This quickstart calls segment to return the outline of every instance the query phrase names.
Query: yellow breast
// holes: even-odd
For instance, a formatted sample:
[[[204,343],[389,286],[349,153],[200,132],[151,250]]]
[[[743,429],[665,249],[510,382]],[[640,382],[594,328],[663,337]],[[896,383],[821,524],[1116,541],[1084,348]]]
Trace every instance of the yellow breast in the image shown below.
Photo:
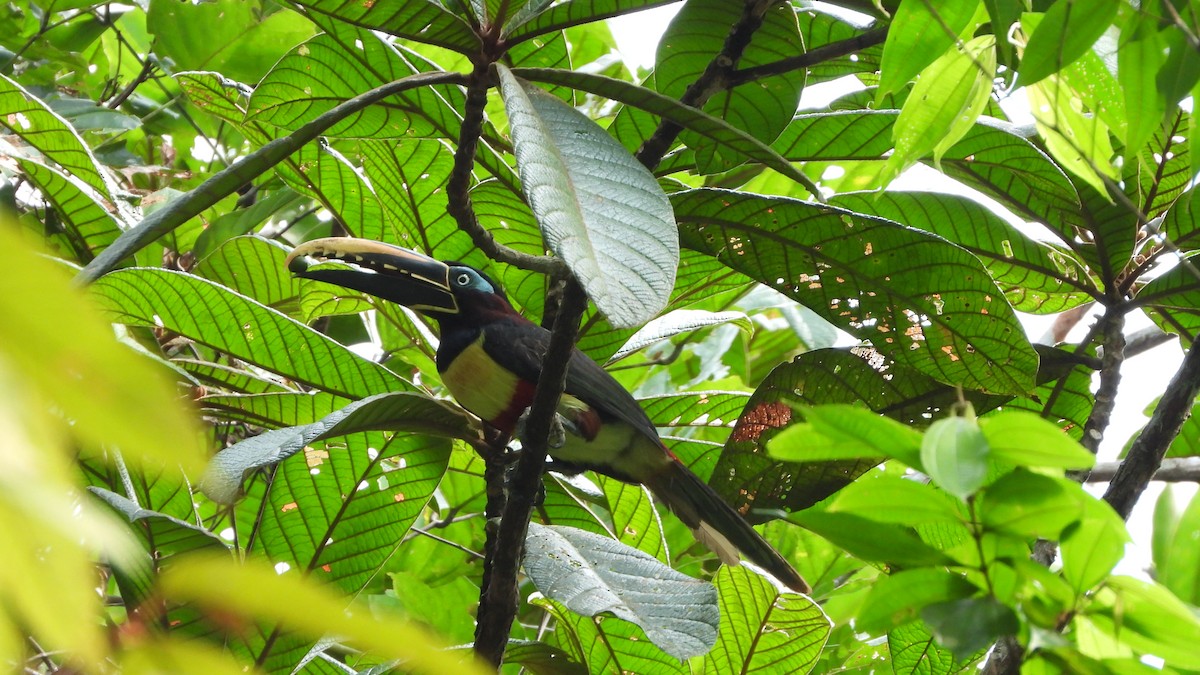
[[[530,402],[518,399],[532,396],[532,391],[524,392],[527,386],[515,375],[495,362],[483,349],[484,338],[482,334],[478,339],[463,350],[442,374],[443,381],[460,405],[485,420],[504,430],[510,430],[510,426]]]

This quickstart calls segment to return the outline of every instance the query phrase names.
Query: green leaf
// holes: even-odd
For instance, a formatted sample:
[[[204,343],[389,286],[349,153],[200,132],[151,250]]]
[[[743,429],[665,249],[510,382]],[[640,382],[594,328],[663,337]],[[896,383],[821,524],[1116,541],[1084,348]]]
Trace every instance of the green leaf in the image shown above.
[[[713,326],[732,324],[748,334],[754,334],[754,324],[745,313],[738,311],[714,312],[699,310],[678,309],[665,314],[649,322],[628,339],[624,345],[608,359],[607,363],[611,364],[639,351],[675,336]]]
[[[965,598],[978,593],[979,589],[960,574],[939,568],[924,568],[896,572],[882,577],[873,584],[854,622],[856,630],[876,634],[915,620],[923,608],[932,604]]]
[[[1112,163],[1113,152],[1107,126],[1097,115],[1085,116],[1076,106],[1075,97],[1059,75],[1044,78],[1026,89],[1038,131],[1045,140],[1047,150],[1061,165],[1102,195],[1108,194],[1102,176],[1118,181],[1119,176]]]
[[[62,234],[54,238],[70,250],[75,260],[86,263],[115,240],[122,230],[118,219],[105,208],[94,188],[75,177],[30,159],[19,159],[18,164],[25,176],[42,194],[56,212],[63,228]]]
[[[641,485],[627,483],[604,476],[597,476],[599,486],[605,495],[612,520],[612,527],[620,542],[649,554],[664,564],[670,565],[670,555],[663,534],[661,520],[647,489]]]
[[[953,47],[963,31],[970,25],[979,5],[979,0],[953,0],[936,3],[918,2],[902,2],[893,17],[883,49],[882,65],[876,102],[880,102],[887,94],[899,91],[915,76]]]
[[[770,440],[768,448],[772,456],[785,461],[798,462],[843,459],[894,457],[912,466],[919,466],[920,433],[900,423],[858,406],[846,405],[827,405],[802,409],[807,423],[792,424]]]
[[[522,83],[501,66],[501,88],[509,118],[523,189],[540,224],[547,246],[564,259],[599,310],[617,327],[632,327],[645,323],[665,306],[673,288],[679,260],[677,231],[668,201],[654,177],[594,122],[545,92]]]
[[[1001,636],[1015,634],[1021,625],[1013,610],[992,598],[968,598],[926,606],[919,613],[939,644],[952,652],[957,660],[970,659],[975,653],[986,649]]]
[[[979,424],[993,457],[1021,466],[1062,468],[1067,469],[1087,469],[1095,465],[1095,456],[1051,422],[1033,413],[1016,410],[1008,410],[979,419]]]
[[[49,160],[61,166],[66,173],[78,179],[96,191],[101,198],[112,201],[117,190],[111,180],[103,173],[95,156],[76,131],[60,116],[48,108],[45,103],[29,92],[16,82],[0,73],[0,124],[9,128],[12,132],[41,153]]]
[[[426,673],[446,673],[481,674],[489,671],[484,666],[445,649],[437,638],[414,624],[399,619],[371,616],[369,611],[349,604],[346,599],[295,574],[279,574],[265,561],[253,560],[243,564],[223,558],[196,557],[181,561],[163,574],[161,589],[168,598],[193,603],[206,610],[278,622],[290,629],[315,638],[333,633],[358,648],[370,651],[375,657],[403,659],[407,668]]]
[[[1016,310],[1041,314],[1057,313],[1089,301],[1098,293],[1084,266],[1073,256],[1029,237],[1001,218],[991,209],[968,197],[932,192],[901,192],[890,191],[836,194],[828,203],[858,212],[879,216],[944,237],[978,256]]]
[[[571,27],[643,10],[674,2],[677,0],[568,0],[554,4],[535,13],[520,11],[514,14],[512,20],[505,26],[505,38],[511,44],[519,43],[537,36]],[[531,2],[528,7],[535,8],[539,4]],[[545,2],[539,5],[545,7]]]
[[[1165,559],[1165,564],[1158,569],[1158,581],[1182,600],[1193,605],[1200,605],[1200,539],[1197,535],[1200,530],[1200,497],[1193,497],[1179,519]]]
[[[975,493],[985,482],[989,468],[989,447],[976,419],[956,416],[939,420],[933,423],[926,432],[921,445],[920,455],[925,471],[937,485],[958,498],[965,499]]]
[[[439,46],[468,55],[476,53],[480,48],[479,39],[468,24],[445,8],[442,3],[431,0],[402,0],[384,3],[346,3],[339,0],[303,0],[299,4],[315,12],[328,15],[342,22],[379,31],[418,42]]]
[[[503,658],[505,664],[518,664],[534,675],[588,675],[588,669],[582,664],[571,659],[571,655],[564,650],[541,642],[515,640],[510,638],[506,646]]]
[[[956,659],[952,653],[938,644],[934,639],[928,628],[921,622],[911,622],[894,629],[888,633],[888,645],[894,673],[909,675],[951,675],[957,673],[976,671],[969,665],[974,658],[962,660]]]
[[[194,269],[195,273],[284,313],[291,315],[298,314],[302,281],[292,276],[284,264],[288,250],[279,243],[255,236],[241,236],[229,239],[222,243],[208,256],[200,261]]]
[[[811,670],[826,643],[833,624],[817,603],[806,596],[792,593],[782,593],[764,577],[745,568],[724,566],[716,576],[722,618],[716,644],[705,658],[704,672],[744,673],[759,672],[805,673]]]
[[[548,597],[585,616],[595,616],[605,611],[642,627],[651,641],[669,654],[682,660],[706,653],[716,641],[718,620],[717,593],[712,585],[680,574],[648,554],[605,537],[572,528],[548,527],[531,522],[527,538],[523,567],[540,591]]]
[[[1163,586],[1125,576],[1113,576],[1106,583],[1106,587],[1097,594],[1092,604],[1087,607],[1086,616],[1099,628],[1135,650],[1164,658],[1168,666],[1192,670],[1200,668],[1200,655],[1193,646],[1200,643],[1200,621],[1189,607]]]
[[[375,87],[419,71],[374,36],[364,35],[361,50],[346,50],[339,35],[321,34],[297,46],[280,60],[254,89],[247,112],[248,119],[294,130],[340,103]],[[439,130],[427,119],[422,104],[432,107],[438,105],[427,89],[424,95],[416,91],[403,93],[375,104],[333,125],[326,133],[334,137],[379,139],[424,138],[436,136]]]
[[[1036,357],[1012,311],[978,260],[967,252],[937,237],[890,222],[818,204],[703,188],[672,195],[684,246],[703,252],[802,303],[832,323],[858,337],[871,340],[876,350],[938,379],[993,392],[1020,393],[1032,388]]]
[[[417,393],[394,392],[368,397],[350,404],[310,424],[268,431],[225,448],[214,457],[201,482],[202,488],[209,497],[220,503],[231,503],[238,497],[242,483],[248,474],[258,469],[276,464],[295,454],[314,441],[371,430],[401,431],[461,438],[471,437],[469,416],[447,404]]]
[[[928,484],[878,472],[872,472],[839,491],[827,510],[832,513],[849,513],[880,522],[912,525],[937,522],[960,524],[965,520],[960,514],[955,500]]]
[[[0,359],[27,383],[28,390],[38,392],[70,422],[69,435],[92,448],[111,447],[119,450],[127,460],[172,466],[178,464],[193,470],[202,465],[207,451],[193,415],[179,402],[176,386],[154,362],[115,341],[111,324],[90,297],[71,284],[67,276],[69,269],[34,253],[21,239],[19,230],[4,222],[0,228],[0,249],[7,252],[5,264],[0,267],[0,311],[8,318],[0,323]],[[137,424],[130,423],[127,415],[130,410],[138,412]]]
[[[1106,502],[1095,499],[1085,499],[1083,503],[1083,518],[1078,525],[1067,530],[1061,540],[1062,577],[1070,583],[1077,595],[1081,595],[1105,579],[1124,555],[1129,536],[1121,519]]]
[[[1137,13],[1129,22],[1128,30],[1135,39],[1125,39],[1123,30],[1123,39],[1117,54],[1117,76],[1125,104],[1127,123],[1125,138],[1125,157],[1130,158],[1150,140],[1165,115],[1165,104],[1154,79],[1166,57],[1165,42],[1150,18]]]
[[[156,53],[170,57],[175,63],[178,70],[212,70],[241,81],[256,82],[292,47],[312,35],[314,31],[312,24],[297,13],[285,10],[263,17],[255,4],[234,0],[215,0],[202,3],[174,2],[152,2],[146,14],[146,28],[155,40],[154,45]]]
[[[116,321],[133,325],[162,327],[291,379],[347,398],[354,399],[388,391],[412,389],[412,385],[385,368],[356,355],[345,347],[297,322],[248,298],[200,277],[161,269],[133,268],[107,274],[94,284],[91,289],[105,304]]]
[[[990,96],[996,65],[995,36],[980,36],[947,53],[924,70],[903,107],[893,129],[894,153],[887,161],[879,182],[886,184],[922,157],[932,154],[934,165],[938,164],[943,154],[965,136],[986,106]]]
[[[1044,17],[1032,32],[1020,63],[1018,80],[1020,84],[1028,87],[1069,65],[1090,49],[1113,22],[1121,3],[1116,0],[1065,0],[1051,4]]]
[[[1081,519],[1086,494],[1073,482],[1037,474],[1019,468],[995,481],[984,490],[979,509],[980,517],[985,527],[995,531],[1027,538],[1057,539],[1063,529]]]
[[[951,560],[939,551],[926,545],[909,529],[895,524],[883,523],[847,513],[834,513],[809,510],[791,514],[788,519],[818,534],[844,549],[849,553],[863,560],[915,567],[951,564]]]

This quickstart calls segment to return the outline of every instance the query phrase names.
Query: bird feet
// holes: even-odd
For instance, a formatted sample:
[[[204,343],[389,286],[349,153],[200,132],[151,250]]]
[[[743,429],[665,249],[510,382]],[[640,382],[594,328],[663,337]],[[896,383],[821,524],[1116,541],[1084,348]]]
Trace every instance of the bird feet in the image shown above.
[[[579,437],[580,431],[576,425],[556,412],[552,419],[548,441],[548,445],[551,450],[562,448],[566,442],[568,432]],[[524,442],[525,426],[530,411],[527,407],[517,420],[515,432],[515,436]]]

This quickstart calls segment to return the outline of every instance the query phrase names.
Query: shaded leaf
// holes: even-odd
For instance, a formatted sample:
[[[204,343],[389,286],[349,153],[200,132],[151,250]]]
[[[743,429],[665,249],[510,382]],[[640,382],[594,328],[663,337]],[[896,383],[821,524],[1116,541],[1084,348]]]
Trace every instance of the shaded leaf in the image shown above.
[[[434,0],[403,0],[385,3],[346,3],[339,0],[306,0],[298,3],[313,11],[331,16],[342,22],[380,31],[399,37],[442,47],[465,54],[471,54],[480,48],[479,40],[467,23]]]
[[[849,553],[864,560],[916,567],[951,564],[951,560],[939,551],[927,545],[908,528],[893,524],[877,522],[857,515],[810,510],[791,514],[789,520],[818,534],[844,549]]]
[[[870,633],[881,632],[917,619],[922,609],[927,605],[970,597],[981,590],[960,574],[939,568],[922,568],[895,572],[879,579],[872,587],[855,620],[855,628]]]
[[[957,660],[969,660],[975,653],[986,649],[1000,637],[1016,633],[1020,626],[1019,619],[1011,608],[992,598],[967,598],[926,606],[919,613],[939,644],[952,652]]]
[[[19,159],[18,164],[24,174],[54,208],[59,217],[63,230],[56,239],[63,241],[77,261],[87,262],[115,240],[122,230],[118,219],[107,210],[94,188],[72,175],[64,173],[30,159]]]
[[[780,591],[766,578],[743,567],[725,567],[718,572],[716,579],[722,618],[716,645],[705,659],[705,672],[772,672],[805,673],[812,669],[831,632],[832,622],[812,599],[803,595]]]
[[[654,644],[680,660],[708,652],[716,640],[718,619],[717,594],[712,585],[680,574],[643,552],[623,545],[611,539],[571,528],[547,527],[531,523],[525,551],[524,569],[542,593],[585,617],[607,612],[642,627]]]
[[[894,223],[817,204],[707,189],[678,193],[672,197],[684,246],[718,257],[722,262],[793,298],[850,333],[872,341],[877,350],[938,379],[992,392],[1021,393],[1031,389],[1037,359],[1012,311],[976,258],[948,242]]]

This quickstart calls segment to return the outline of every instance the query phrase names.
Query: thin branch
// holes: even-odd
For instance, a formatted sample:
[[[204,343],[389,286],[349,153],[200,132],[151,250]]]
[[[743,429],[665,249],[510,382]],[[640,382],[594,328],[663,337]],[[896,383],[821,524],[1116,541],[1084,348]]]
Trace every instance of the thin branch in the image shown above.
[[[1105,315],[1101,319],[1103,339],[1103,355],[1101,359],[1102,368],[1099,372],[1099,382],[1092,410],[1085,424],[1081,444],[1095,455],[1111,420],[1120,381],[1120,368],[1125,357],[1124,316],[1125,308],[1119,304],[1106,307]]]
[[[567,368],[577,335],[580,319],[587,305],[587,299],[581,287],[572,279],[568,278],[547,351],[542,360],[543,366],[526,423],[518,465],[509,485],[507,503],[500,524],[495,547],[487,552],[492,564],[485,582],[478,613],[475,650],[478,655],[494,666],[500,666],[510,630],[518,608],[518,590],[517,577],[534,500],[539,490],[549,446],[548,441],[559,398],[565,386]]]
[[[884,42],[888,32],[887,26],[868,31],[854,37],[820,46],[799,55],[759,66],[736,70],[725,79],[729,87],[733,88],[760,79],[811,67],[830,60],[843,57]]]
[[[1200,457],[1177,457],[1163,459],[1160,466],[1151,476],[1150,480],[1160,482],[1195,482],[1200,483]],[[1087,482],[1097,483],[1113,481],[1124,461],[1099,463],[1095,466],[1088,477]]]
[[[144,218],[139,225],[121,234],[115,242],[103,251],[76,276],[76,283],[87,284],[115,268],[123,260],[191,219],[285,159],[342,119],[388,97],[412,88],[441,84],[466,84],[466,77],[460,73],[430,72],[415,74],[381,86],[346,101],[315,118],[290,135],[271,141],[239,162],[222,170],[171,204]]]
[[[1123,517],[1127,519],[1134,505],[1163,462],[1164,455],[1190,414],[1200,388],[1200,350],[1193,345],[1186,355],[1181,365],[1152,414],[1149,421],[1132,445],[1127,457],[1116,472],[1103,498]]]

